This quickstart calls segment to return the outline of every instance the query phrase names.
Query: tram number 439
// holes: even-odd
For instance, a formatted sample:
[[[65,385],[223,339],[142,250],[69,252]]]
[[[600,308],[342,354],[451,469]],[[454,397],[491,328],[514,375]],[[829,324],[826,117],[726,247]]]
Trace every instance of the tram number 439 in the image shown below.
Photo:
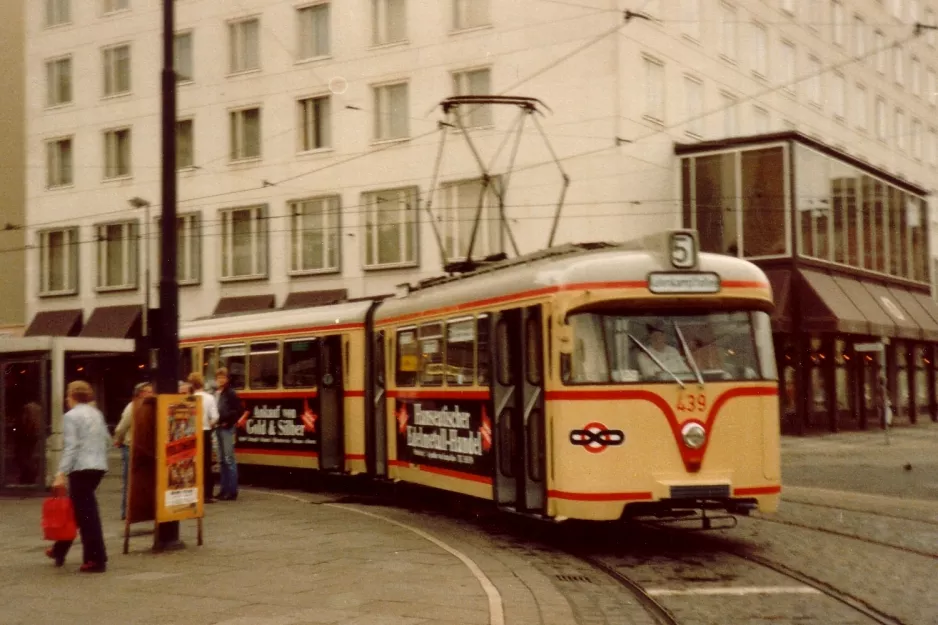
[[[705,394],[701,393],[687,393],[683,392],[678,395],[677,407],[678,412],[702,412],[706,410],[707,404],[707,399]]]

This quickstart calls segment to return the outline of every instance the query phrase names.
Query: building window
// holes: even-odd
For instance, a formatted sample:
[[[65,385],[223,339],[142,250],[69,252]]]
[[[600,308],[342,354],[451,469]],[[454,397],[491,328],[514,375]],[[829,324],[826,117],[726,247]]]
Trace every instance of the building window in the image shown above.
[[[902,49],[898,46],[893,48],[894,68],[894,77],[896,84],[901,86],[904,85],[904,57]]]
[[[489,4],[490,0],[453,0],[453,11],[454,15],[453,28],[457,30],[479,27],[487,25],[491,23],[489,12]]]
[[[916,97],[921,97],[921,61],[916,57],[912,57],[911,62],[911,90]]]
[[[104,175],[105,179],[128,177],[131,175],[131,132],[129,128],[105,131],[104,136],[105,171]]]
[[[886,71],[887,57],[888,50],[885,43],[885,36],[883,32],[879,30],[874,30],[874,48],[876,52],[875,59],[875,69],[881,74],[885,74]]]
[[[869,103],[867,90],[865,86],[861,84],[856,84],[856,106],[854,107],[856,111],[856,116],[857,128],[864,131],[868,129],[868,105]]]
[[[721,2],[720,8],[721,28],[721,35],[720,52],[724,58],[735,61],[737,57],[737,13],[735,7]]]
[[[267,245],[268,229],[265,206],[256,206],[221,210],[222,229],[221,246],[222,279],[261,278],[267,276]]]
[[[935,14],[933,10],[929,8],[925,8],[923,24],[927,25],[935,25]],[[928,45],[934,47],[936,41],[935,30],[930,28],[927,32],[926,37]]]
[[[448,183],[441,186],[442,238],[447,261],[464,260],[467,256],[471,237],[476,224],[476,217],[480,200],[482,205],[472,250],[472,257],[477,259],[502,251],[499,211],[499,202],[493,186],[502,184],[500,178],[493,178],[482,197],[482,180],[476,179]]]
[[[928,163],[933,166],[938,165],[938,133],[934,128],[930,128],[928,135],[928,143],[927,147],[928,151]]]
[[[131,56],[129,43],[106,48],[102,52],[103,58],[104,96],[111,96],[130,92],[131,86]]]
[[[761,134],[769,132],[770,126],[770,120],[768,110],[754,105],[753,110],[753,123],[755,134]]]
[[[886,142],[887,129],[886,112],[886,104],[884,98],[877,96],[875,105],[876,127],[876,138],[880,141],[884,143]]]
[[[796,54],[794,44],[787,41],[781,41],[781,55],[780,64],[781,80],[784,90],[791,94],[795,93]]]
[[[201,243],[202,239],[201,224],[201,215],[197,213],[189,213],[177,216],[177,279],[180,284],[190,285],[199,283],[201,279]]]
[[[665,106],[664,102],[665,86],[664,66],[659,60],[646,56],[643,58],[645,71],[645,109],[644,113],[645,117],[657,122],[663,122],[665,117]]]
[[[372,15],[373,45],[379,45],[403,42],[406,38],[406,0],[372,0]]]
[[[339,270],[340,225],[339,220],[339,198],[335,196],[299,200],[290,203],[291,217],[291,274],[319,273]]]
[[[193,127],[194,123],[192,119],[178,120],[176,124],[176,165],[177,169],[193,168],[194,164],[194,140]]]
[[[97,264],[97,289],[120,289],[133,288],[137,287],[138,243],[138,225],[136,221],[97,225],[96,230]]]
[[[926,86],[929,102],[934,107],[938,101],[938,79],[936,79],[936,74],[934,70],[929,70],[927,74],[927,79]]]
[[[408,85],[406,82],[389,85],[385,85],[374,87],[375,135],[376,141],[408,138],[409,134],[409,118]]]
[[[864,56],[866,53],[866,36],[867,38],[866,24],[862,17],[857,14],[854,18],[854,48],[856,56]]]
[[[912,149],[913,157],[918,160],[922,160],[923,156],[923,145],[922,124],[920,120],[914,119],[911,126],[912,132]]]
[[[846,88],[847,83],[843,74],[835,72],[832,79],[832,85],[833,115],[839,120],[843,121],[846,116],[845,110],[847,97]]]
[[[103,0],[102,5],[103,3],[102,10],[103,14],[107,14],[130,9],[130,0]]]
[[[790,15],[795,15],[795,0],[780,0],[779,4],[782,11]]]
[[[687,119],[687,125],[686,132],[695,137],[702,137],[704,133],[703,105],[704,99],[704,89],[701,81],[691,76],[685,76],[684,79]]]
[[[730,94],[722,93],[721,98],[723,117],[723,125],[724,137],[729,138],[735,136],[738,131],[738,115],[737,98]]]
[[[681,25],[684,35],[696,40],[700,40],[701,4],[701,0],[682,0]]]
[[[891,0],[892,10],[893,16],[901,21],[903,18],[903,6],[904,0]]]
[[[480,69],[453,73],[453,89],[454,95],[489,95],[491,91],[491,83],[490,68]],[[468,127],[481,127],[493,125],[492,105],[476,105],[469,108],[467,114],[462,115],[462,123]]]
[[[760,77],[768,77],[768,35],[765,26],[757,23],[752,23],[752,44],[753,48],[752,53],[752,71]]]
[[[49,141],[46,143],[47,177],[46,184],[48,188],[67,186],[73,184],[72,143],[72,137]]]
[[[299,58],[303,60],[326,56],[330,55],[330,16],[331,6],[328,2],[298,9],[299,43]]]
[[[46,62],[47,92],[47,106],[56,106],[72,102],[72,91],[71,70],[72,66],[70,56]]]
[[[318,96],[298,100],[299,127],[300,132],[299,143],[300,152],[310,151],[332,147],[331,136],[331,100],[329,96]]]
[[[807,83],[808,99],[809,103],[818,107],[821,107],[822,89],[821,64],[819,59],[813,55],[808,57],[808,78]]]
[[[49,27],[66,24],[71,21],[70,12],[70,0],[45,0],[45,26]]]
[[[40,277],[39,295],[55,295],[76,293],[78,289],[78,264],[79,260],[78,235],[78,227],[44,231],[39,233]]]
[[[229,23],[229,50],[230,54],[229,67],[230,74],[255,70],[260,68],[259,34],[260,22],[259,18],[251,18]]]
[[[174,35],[174,69],[177,82],[189,82],[194,80],[192,40],[192,32],[187,32]]]
[[[258,158],[261,156],[261,110],[257,107],[230,111],[230,161],[235,161]]]
[[[901,109],[896,109],[895,116],[895,130],[897,148],[901,151],[905,151],[906,147],[905,114]]]
[[[363,194],[363,202],[365,213],[366,242],[365,249],[365,268],[377,268],[391,266],[412,266],[417,264],[417,188],[412,187],[373,192]]]
[[[832,31],[832,39],[834,44],[840,46],[844,46],[845,35],[844,28],[845,17],[843,3],[839,0],[832,0],[831,5]]]

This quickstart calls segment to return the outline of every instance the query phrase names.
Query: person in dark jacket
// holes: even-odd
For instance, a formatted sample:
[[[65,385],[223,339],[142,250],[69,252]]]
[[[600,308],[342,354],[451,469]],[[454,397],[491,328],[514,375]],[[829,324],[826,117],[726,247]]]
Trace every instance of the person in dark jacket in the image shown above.
[[[227,368],[219,368],[215,374],[218,417],[217,433],[220,458],[220,491],[216,499],[230,501],[237,499],[238,485],[237,467],[234,451],[234,441],[237,421],[241,418],[243,413],[241,401],[234,389],[230,386]]]

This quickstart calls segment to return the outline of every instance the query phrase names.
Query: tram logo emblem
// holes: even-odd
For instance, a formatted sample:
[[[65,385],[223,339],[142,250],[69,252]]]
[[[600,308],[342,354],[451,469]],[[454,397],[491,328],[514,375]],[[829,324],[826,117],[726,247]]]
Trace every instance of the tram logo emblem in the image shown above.
[[[571,444],[578,446],[583,446],[589,453],[601,453],[609,446],[617,446],[623,444],[625,439],[624,433],[620,430],[610,430],[603,424],[599,422],[591,422],[582,429],[571,431],[569,437]]]

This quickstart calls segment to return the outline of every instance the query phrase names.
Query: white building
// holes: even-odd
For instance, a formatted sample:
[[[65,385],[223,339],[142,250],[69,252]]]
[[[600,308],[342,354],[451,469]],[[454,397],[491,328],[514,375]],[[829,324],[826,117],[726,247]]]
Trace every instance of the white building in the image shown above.
[[[916,38],[913,23],[935,24],[936,0],[830,0],[649,1],[643,9],[657,19],[622,18],[641,1],[345,0],[302,2],[177,0],[177,37],[181,318],[190,319],[245,306],[283,306],[290,294],[346,288],[349,298],[391,292],[395,284],[440,273],[441,256],[425,207],[437,153],[439,102],[454,93],[535,96],[552,109],[541,121],[571,181],[556,241],[623,239],[682,224],[680,170],[674,144],[794,129],[921,188],[931,188],[938,168],[938,33],[929,29]],[[86,320],[98,308],[143,304],[145,238],[150,231],[151,301],[157,306],[160,175],[161,0],[48,0],[27,3],[28,244],[27,318],[49,311],[80,311]],[[507,217],[522,253],[545,246],[561,184],[558,169],[529,121],[507,196]],[[448,187],[480,175],[462,137],[450,134],[433,211],[449,256],[465,254],[477,186]],[[518,111],[500,107],[476,112],[467,118],[486,163],[509,133]],[[488,210],[476,252],[512,251]],[[142,198],[153,205],[150,228],[130,198]],[[510,141],[493,170],[503,174]],[[65,327],[76,312],[48,322]],[[254,298],[218,307],[222,298]]]

